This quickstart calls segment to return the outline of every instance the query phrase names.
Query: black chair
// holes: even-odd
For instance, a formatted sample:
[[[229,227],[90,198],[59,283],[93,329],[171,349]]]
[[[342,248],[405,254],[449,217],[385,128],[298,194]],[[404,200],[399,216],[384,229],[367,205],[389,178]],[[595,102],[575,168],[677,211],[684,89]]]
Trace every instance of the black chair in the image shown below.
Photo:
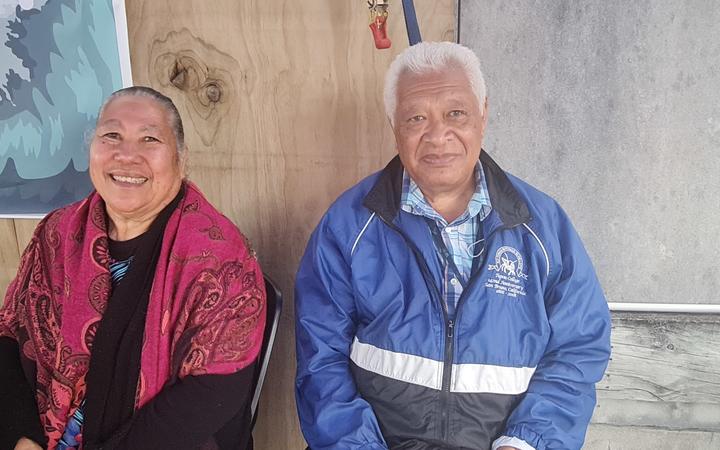
[[[251,428],[254,428],[257,417],[257,410],[262,388],[267,371],[271,353],[278,326],[282,308],[282,294],[271,279],[264,275],[265,288],[266,290],[266,322],[265,326],[262,346],[259,354],[254,379],[254,384],[255,388],[251,404],[251,418],[252,416]]]
[[[280,291],[269,278],[264,277],[266,293],[266,322],[263,335],[263,342],[255,366],[253,377],[253,383],[254,389],[251,402],[240,411],[214,435],[215,442],[219,448],[237,448],[245,450],[254,450],[252,431],[256,422],[259,399],[266,374],[282,308],[282,295]]]

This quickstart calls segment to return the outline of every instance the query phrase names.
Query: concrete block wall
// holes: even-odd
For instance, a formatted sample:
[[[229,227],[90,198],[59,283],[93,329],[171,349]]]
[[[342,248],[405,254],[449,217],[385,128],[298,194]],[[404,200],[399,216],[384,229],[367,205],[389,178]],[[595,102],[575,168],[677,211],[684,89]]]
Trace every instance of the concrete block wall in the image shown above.
[[[554,197],[570,214],[592,257],[610,302],[720,303],[720,106],[720,2],[712,0],[680,1],[568,0],[466,1],[460,2],[460,41],[474,49],[482,60],[488,86],[490,114],[485,147],[503,166]]]

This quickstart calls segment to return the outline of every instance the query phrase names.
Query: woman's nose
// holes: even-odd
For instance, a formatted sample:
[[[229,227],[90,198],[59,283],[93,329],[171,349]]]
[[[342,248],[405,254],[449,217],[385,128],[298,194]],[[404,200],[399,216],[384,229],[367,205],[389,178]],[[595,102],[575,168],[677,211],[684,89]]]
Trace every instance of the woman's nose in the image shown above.
[[[115,148],[114,158],[118,160],[131,160],[135,159],[138,155],[137,149],[135,145],[130,142],[123,140]]]

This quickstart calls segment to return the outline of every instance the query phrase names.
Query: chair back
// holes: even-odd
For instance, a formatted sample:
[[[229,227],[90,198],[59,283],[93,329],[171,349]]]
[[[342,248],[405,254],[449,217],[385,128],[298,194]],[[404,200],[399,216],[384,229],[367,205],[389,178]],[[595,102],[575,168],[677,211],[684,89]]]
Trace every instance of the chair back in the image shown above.
[[[255,373],[254,384],[255,388],[251,405],[251,412],[252,418],[251,427],[254,427],[257,417],[257,410],[262,388],[267,371],[281,313],[282,307],[282,294],[273,281],[268,277],[264,275],[264,280],[266,292],[266,320],[262,345],[258,359]]]

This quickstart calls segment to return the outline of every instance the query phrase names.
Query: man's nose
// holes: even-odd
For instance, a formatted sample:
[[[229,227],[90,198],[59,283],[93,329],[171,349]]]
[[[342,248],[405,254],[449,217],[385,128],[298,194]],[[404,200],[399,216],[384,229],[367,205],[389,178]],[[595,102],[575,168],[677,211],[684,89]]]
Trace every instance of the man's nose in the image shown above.
[[[427,124],[424,136],[424,140],[429,143],[435,145],[441,145],[445,143],[449,140],[450,130],[446,123],[442,119],[436,118],[429,118]]]

